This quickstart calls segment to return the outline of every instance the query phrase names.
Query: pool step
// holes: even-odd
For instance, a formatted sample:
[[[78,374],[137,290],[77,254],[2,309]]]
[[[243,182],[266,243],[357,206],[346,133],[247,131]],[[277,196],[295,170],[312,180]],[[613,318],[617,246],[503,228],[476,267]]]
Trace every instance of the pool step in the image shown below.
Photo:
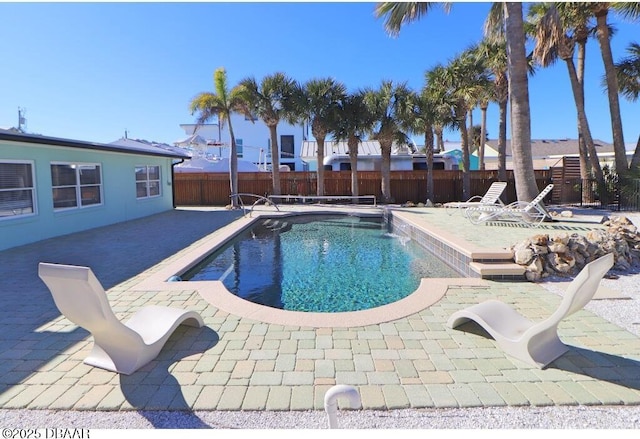
[[[477,262],[475,261],[468,264],[472,271],[479,274],[481,278],[486,279],[496,278],[497,279],[505,279],[522,280],[525,272],[525,267],[524,267],[513,262]]]

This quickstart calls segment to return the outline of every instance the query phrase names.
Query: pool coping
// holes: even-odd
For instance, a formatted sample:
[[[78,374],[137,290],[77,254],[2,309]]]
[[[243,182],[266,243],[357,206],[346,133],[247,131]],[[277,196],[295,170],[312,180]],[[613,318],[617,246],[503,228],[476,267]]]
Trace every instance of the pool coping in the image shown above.
[[[383,213],[379,208],[365,209],[341,208],[337,207],[321,208],[303,210],[258,212],[253,216],[245,216],[219,229],[198,241],[186,249],[177,257],[166,260],[141,279],[142,280],[130,288],[134,291],[149,291],[162,292],[194,290],[212,306],[234,315],[266,323],[294,326],[323,328],[328,327],[344,328],[365,326],[393,321],[419,312],[438,302],[451,286],[467,286],[488,287],[488,282],[478,278],[466,277],[454,278],[423,278],[415,291],[401,300],[371,309],[356,311],[331,313],[288,311],[256,304],[240,298],[229,292],[221,281],[203,281],[173,282],[167,281],[171,276],[183,274],[196,265],[206,256],[260,219],[267,217],[282,217],[305,214],[347,214],[357,216],[377,216]]]

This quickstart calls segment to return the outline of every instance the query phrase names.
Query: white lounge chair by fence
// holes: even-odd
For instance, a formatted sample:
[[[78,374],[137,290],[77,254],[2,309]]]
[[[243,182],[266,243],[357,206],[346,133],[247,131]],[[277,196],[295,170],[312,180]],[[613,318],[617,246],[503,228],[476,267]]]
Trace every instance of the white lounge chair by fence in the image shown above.
[[[83,363],[111,371],[129,375],[148,363],[158,355],[167,340],[177,327],[182,324],[201,328],[205,324],[197,312],[162,306],[148,306],[141,309],[124,324],[117,319],[110,306],[104,289],[89,267],[44,263],[40,263],[38,274],[50,290],[56,305],[62,314],[73,323],[89,331],[95,337],[92,351]]]
[[[553,184],[549,184],[529,203],[517,201],[505,206],[487,206],[467,207],[464,211],[464,215],[474,224],[480,224],[495,221],[514,221],[524,225],[537,227],[546,219],[552,219],[542,203],[543,199],[550,193],[553,188]]]
[[[500,198],[508,183],[504,182],[493,182],[485,194],[482,196],[477,195],[470,198],[466,201],[458,202],[449,202],[444,204],[443,207],[450,209],[461,209],[469,207],[480,206],[493,206],[495,205],[504,206],[504,204]],[[450,210],[448,213],[454,212],[454,210]]]
[[[562,319],[582,309],[592,298],[596,292],[601,280],[614,263],[614,255],[610,253],[586,265],[570,284],[557,310],[548,318],[539,322],[533,322],[521,315],[509,305],[497,300],[489,300],[456,312],[448,319],[447,326],[451,329],[471,320],[476,322],[489,333],[506,353],[520,360],[532,365],[543,368],[570,349],[558,338],[557,328]]]

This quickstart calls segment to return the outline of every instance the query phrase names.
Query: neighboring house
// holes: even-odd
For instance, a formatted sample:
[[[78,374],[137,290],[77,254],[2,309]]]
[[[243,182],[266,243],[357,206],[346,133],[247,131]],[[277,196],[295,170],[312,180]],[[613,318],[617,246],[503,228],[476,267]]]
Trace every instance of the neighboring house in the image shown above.
[[[155,214],[173,209],[173,165],[189,157],[185,152],[176,149],[168,150],[151,143],[121,144],[104,144],[18,133],[0,130],[0,250],[26,244],[53,237]]]
[[[578,139],[536,139],[531,141],[532,152],[534,169],[549,169],[555,167],[561,167],[563,157],[568,156],[579,156]],[[611,168],[615,162],[613,145],[594,138],[594,144],[602,166],[607,165]],[[489,140],[485,145],[485,168],[488,170],[494,170],[498,168],[498,140]],[[510,140],[506,140],[506,168],[512,170],[513,168],[513,158],[511,149]],[[630,161],[633,154],[633,149],[627,148],[627,156]]]
[[[351,169],[347,141],[336,142],[327,140],[324,144],[324,169],[337,171]],[[400,147],[394,144],[391,155],[391,170],[419,170],[426,169],[426,154],[413,153],[406,147]],[[361,141],[358,146],[358,171],[380,171],[382,162],[381,149],[378,141]],[[317,171],[317,141],[303,141],[300,154],[302,160],[308,164],[308,170]],[[458,169],[458,160],[454,154],[448,153],[434,154],[434,169]]]
[[[268,127],[260,119],[252,120],[238,114],[233,114],[231,118],[239,159],[249,161],[262,168],[271,169],[271,158],[270,135]],[[198,125],[194,124],[181,124],[180,127],[184,130],[187,137],[174,143],[175,145],[203,152],[205,157],[219,159],[229,158],[230,148],[230,138],[227,122],[220,126],[216,123]],[[291,125],[281,120],[277,127],[279,153],[279,165],[285,165],[292,171],[301,171],[306,170],[303,162],[300,158],[300,143],[307,138],[308,134],[302,125]]]

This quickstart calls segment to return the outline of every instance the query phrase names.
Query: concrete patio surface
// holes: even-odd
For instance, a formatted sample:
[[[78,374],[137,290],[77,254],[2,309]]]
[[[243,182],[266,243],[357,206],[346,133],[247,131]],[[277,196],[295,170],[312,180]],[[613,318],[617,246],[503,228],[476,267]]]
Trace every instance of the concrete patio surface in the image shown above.
[[[380,324],[343,328],[294,326],[268,323],[231,314],[215,307],[187,285],[181,291],[141,291],[135,287],[217,230],[243,217],[241,211],[184,208],[128,222],[64,236],[0,252],[0,291],[5,302],[0,312],[0,409],[114,410],[321,410],[325,391],[335,384],[350,384],[359,388],[364,409],[585,405],[640,405],[640,338],[584,309],[560,323],[559,335],[572,349],[543,371],[506,356],[482,330],[470,323],[453,331],[444,324],[453,311],[492,297],[510,303],[530,319],[541,319],[552,313],[561,299],[535,283],[484,281],[474,284],[450,285],[441,300],[408,316]],[[150,304],[175,306],[200,311],[206,325],[203,329],[179,327],[157,359],[130,376],[116,374],[82,364],[92,345],[91,335],[61,316],[36,272],[39,261],[90,266],[108,291],[109,300],[117,316],[124,320],[141,307]],[[583,232],[602,226],[593,221],[548,223],[537,229],[492,225],[473,226],[459,214],[450,215],[438,208],[401,209],[424,227],[450,233],[478,248],[503,248],[536,233]],[[253,214],[274,212],[265,206]]]

